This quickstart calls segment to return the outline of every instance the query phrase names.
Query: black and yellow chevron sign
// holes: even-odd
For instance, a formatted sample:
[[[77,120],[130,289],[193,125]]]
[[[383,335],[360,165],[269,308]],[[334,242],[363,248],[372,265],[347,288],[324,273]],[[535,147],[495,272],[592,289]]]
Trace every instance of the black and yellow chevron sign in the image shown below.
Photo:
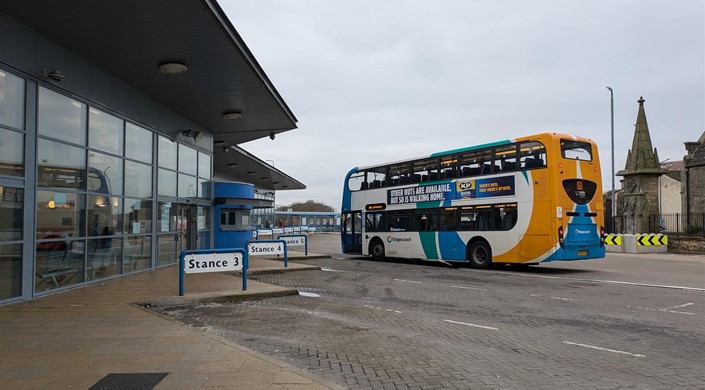
[[[610,235],[606,235],[605,240],[605,244],[608,245],[622,245],[622,236],[620,235],[608,234]]]
[[[668,236],[664,235],[642,235],[637,238],[637,246],[649,246],[668,245]]]

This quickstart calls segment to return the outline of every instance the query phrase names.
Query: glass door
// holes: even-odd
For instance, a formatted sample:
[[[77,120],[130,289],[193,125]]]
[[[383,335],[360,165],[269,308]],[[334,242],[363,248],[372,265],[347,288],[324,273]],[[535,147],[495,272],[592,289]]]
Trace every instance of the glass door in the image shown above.
[[[194,205],[179,203],[177,207],[176,223],[177,237],[177,255],[179,255],[182,251],[198,249],[197,240],[197,223],[196,206]]]
[[[342,239],[344,247],[342,252],[353,254],[362,254],[362,245],[361,222],[361,211],[356,211],[354,212],[345,213],[342,215],[343,219],[343,224]]]

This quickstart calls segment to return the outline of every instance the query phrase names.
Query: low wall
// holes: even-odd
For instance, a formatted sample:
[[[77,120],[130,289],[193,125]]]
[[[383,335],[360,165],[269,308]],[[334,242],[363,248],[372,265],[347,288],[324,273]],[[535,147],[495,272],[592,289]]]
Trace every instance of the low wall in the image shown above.
[[[688,254],[698,254],[705,255],[705,238],[701,237],[682,237],[669,236],[669,246],[668,251],[673,253]]]
[[[607,252],[628,253],[665,253],[669,251],[669,236],[661,234],[620,234],[618,235],[607,235],[605,242]]]

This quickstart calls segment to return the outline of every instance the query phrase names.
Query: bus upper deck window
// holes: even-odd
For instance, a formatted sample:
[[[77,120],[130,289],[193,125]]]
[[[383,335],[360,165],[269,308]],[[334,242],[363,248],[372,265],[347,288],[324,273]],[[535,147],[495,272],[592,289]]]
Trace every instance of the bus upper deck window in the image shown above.
[[[592,149],[590,144],[586,142],[577,141],[569,140],[561,140],[561,154],[563,158],[574,160],[588,161],[592,161]]]

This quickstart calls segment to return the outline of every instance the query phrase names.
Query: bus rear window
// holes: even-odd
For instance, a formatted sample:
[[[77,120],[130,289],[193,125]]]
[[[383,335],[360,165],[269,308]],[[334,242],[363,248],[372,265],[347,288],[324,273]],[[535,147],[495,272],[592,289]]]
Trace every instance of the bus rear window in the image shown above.
[[[592,161],[592,149],[590,144],[585,142],[576,141],[570,140],[561,140],[561,153],[562,157],[566,159],[588,161]]]

